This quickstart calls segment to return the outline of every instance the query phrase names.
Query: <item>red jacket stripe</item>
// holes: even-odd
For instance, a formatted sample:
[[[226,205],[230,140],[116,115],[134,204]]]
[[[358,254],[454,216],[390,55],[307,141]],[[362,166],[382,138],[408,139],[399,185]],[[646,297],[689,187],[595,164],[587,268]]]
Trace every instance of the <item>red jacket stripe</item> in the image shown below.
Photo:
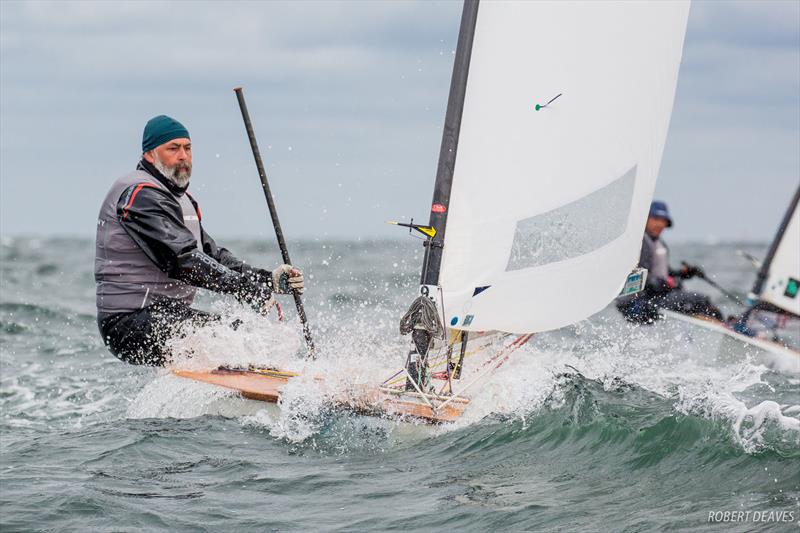
[[[127,218],[129,209],[132,205],[136,196],[140,190],[144,187],[149,187],[158,188],[156,185],[148,183],[142,183],[137,185],[125,207],[123,209],[124,214],[123,215],[123,219]]]

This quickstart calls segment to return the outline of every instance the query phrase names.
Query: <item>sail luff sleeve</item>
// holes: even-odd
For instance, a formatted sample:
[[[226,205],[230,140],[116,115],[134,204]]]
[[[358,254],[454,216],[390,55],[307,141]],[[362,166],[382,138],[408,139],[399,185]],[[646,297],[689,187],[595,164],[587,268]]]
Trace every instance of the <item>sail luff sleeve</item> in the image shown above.
[[[436,239],[431,241],[426,249],[421,280],[422,285],[434,285],[438,284],[449,203],[451,191],[460,129],[466,91],[466,87],[479,4],[479,0],[465,0],[463,8],[451,82],[436,177],[429,225],[436,229]]]
[[[800,186],[798,186],[793,198],[783,218],[760,269],[753,287],[752,293],[758,297],[760,297],[764,287],[764,284],[769,275],[771,264],[788,226],[800,200]]]

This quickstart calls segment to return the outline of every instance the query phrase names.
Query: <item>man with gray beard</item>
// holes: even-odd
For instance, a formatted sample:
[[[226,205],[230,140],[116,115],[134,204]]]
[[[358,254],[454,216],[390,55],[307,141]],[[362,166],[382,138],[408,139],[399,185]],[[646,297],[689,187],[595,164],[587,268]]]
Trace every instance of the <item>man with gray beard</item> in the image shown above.
[[[200,210],[196,201],[187,191],[192,170],[191,140],[187,129],[173,118],[161,114],[147,122],[143,133],[142,156],[135,171],[120,178],[113,184],[101,207],[97,228],[95,274],[99,330],[106,345],[116,357],[133,364],[165,365],[171,357],[165,344],[188,324],[200,326],[221,318],[191,307],[197,287],[235,296],[240,301],[266,313],[275,302],[273,294],[303,293],[304,287],[302,272],[289,265],[281,265],[272,271],[249,266],[214,241],[202,227]]]

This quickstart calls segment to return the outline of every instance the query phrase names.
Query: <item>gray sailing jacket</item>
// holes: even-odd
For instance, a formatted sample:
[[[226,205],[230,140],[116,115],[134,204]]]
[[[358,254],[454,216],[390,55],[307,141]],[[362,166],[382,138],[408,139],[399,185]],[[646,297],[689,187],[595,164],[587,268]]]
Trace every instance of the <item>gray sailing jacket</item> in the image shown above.
[[[264,303],[271,293],[271,277],[268,271],[250,267],[216,244],[203,230],[198,207],[184,190],[165,186],[166,180],[150,165],[143,160],[135,171],[120,178],[112,185],[101,206],[97,224],[95,271],[98,319],[121,313],[129,313],[148,306],[160,297],[192,304],[197,286],[234,295],[242,301],[256,306]]]
[[[643,240],[640,256],[639,266],[648,269],[648,273],[647,284],[651,289],[662,290],[667,283],[667,278],[671,275],[669,267],[669,251],[666,245],[659,239],[654,239],[645,233]]]
[[[665,295],[673,289],[668,282],[668,277],[680,274],[669,268],[669,248],[659,239],[654,239],[645,232],[643,239],[638,266],[648,270],[646,285],[643,291],[638,293],[619,297],[616,301],[618,307],[624,307],[637,300],[647,300]]]

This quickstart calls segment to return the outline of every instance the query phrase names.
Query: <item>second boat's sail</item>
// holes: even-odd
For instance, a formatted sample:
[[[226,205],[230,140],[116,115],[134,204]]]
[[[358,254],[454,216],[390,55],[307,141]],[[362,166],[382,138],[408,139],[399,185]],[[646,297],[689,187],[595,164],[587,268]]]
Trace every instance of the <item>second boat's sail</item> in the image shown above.
[[[466,81],[460,125],[456,125],[457,149],[448,199],[434,203],[432,223],[445,237],[435,254],[442,259],[425,264],[435,275],[422,276],[440,287],[445,326],[466,330],[495,330],[518,333],[550,330],[578,321],[602,309],[617,293],[638,256],[646,215],[658,172],[672,108],[689,6],[688,1],[668,2],[482,2],[473,21],[471,57],[466,56]],[[446,232],[441,222],[446,215]]]
[[[800,317],[800,187],[797,188],[772,244],[762,265],[751,296],[760,304],[767,304]]]

